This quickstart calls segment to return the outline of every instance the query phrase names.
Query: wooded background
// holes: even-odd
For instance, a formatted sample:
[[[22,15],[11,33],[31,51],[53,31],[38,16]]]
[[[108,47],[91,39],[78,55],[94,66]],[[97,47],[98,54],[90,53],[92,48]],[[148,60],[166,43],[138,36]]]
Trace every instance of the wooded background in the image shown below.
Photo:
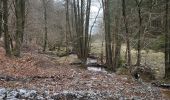
[[[12,56],[19,57],[21,56],[21,52],[25,46],[36,46],[31,48],[37,47],[39,51],[45,52],[59,50],[63,49],[66,55],[71,52],[75,52],[83,65],[86,63],[87,59],[91,54],[91,45],[93,41],[99,39],[102,43],[102,47],[105,47],[105,50],[101,49],[100,60],[101,58],[101,63],[106,65],[109,69],[114,71],[123,64],[127,65],[131,72],[134,66],[140,66],[144,64],[141,63],[142,55],[142,50],[154,50],[157,52],[164,52],[165,56],[164,58],[165,60],[164,64],[165,66],[165,77],[170,77],[170,34],[169,29],[170,31],[169,21],[170,23],[169,14],[169,0],[0,0],[0,36],[4,42],[4,47],[6,51],[6,55],[10,57]],[[91,16],[92,6],[96,2],[100,6],[96,15]],[[122,45],[126,45],[125,57],[121,57],[121,49]],[[137,52],[135,64],[132,58],[132,49],[135,49]],[[124,62],[122,62],[122,58],[124,58]]]

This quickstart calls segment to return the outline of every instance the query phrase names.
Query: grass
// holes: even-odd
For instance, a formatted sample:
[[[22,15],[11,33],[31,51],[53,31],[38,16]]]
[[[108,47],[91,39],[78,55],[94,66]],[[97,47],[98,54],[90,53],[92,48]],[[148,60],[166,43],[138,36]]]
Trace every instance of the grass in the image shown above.
[[[146,65],[145,64],[152,68],[155,72],[155,75],[157,79],[160,79],[164,77],[165,72],[164,68],[165,70],[164,61],[164,53],[160,52],[158,52],[151,50],[142,50],[141,53],[142,59],[141,57],[142,62],[141,60],[142,65]],[[100,40],[97,40],[92,43],[91,53],[95,54],[99,56],[101,55],[102,43]],[[131,52],[132,56],[131,54],[132,60],[132,64],[135,64],[136,63],[137,55],[137,51],[134,49],[132,49]],[[121,56],[122,60],[125,60],[126,45],[124,44],[122,44],[121,51]],[[104,46],[103,49],[104,50],[105,50]]]
[[[153,69],[155,73],[156,78],[159,79],[163,78],[165,73],[164,58],[164,53],[160,52],[157,52],[153,50],[147,49],[148,50],[143,50],[141,51],[142,61],[141,60],[142,65],[146,65],[145,64]],[[102,48],[102,41],[101,40],[97,40],[93,42],[91,46],[91,53],[98,56],[100,59],[102,49],[103,49],[103,52],[105,56],[105,49],[104,45],[105,47],[104,43]],[[77,57],[75,55],[71,55],[67,57],[60,57],[59,62],[62,63],[70,63],[76,61],[77,61]],[[137,56],[137,52],[136,50],[132,48],[131,51],[132,64],[135,64],[136,62]],[[121,54],[122,62],[125,62],[125,58],[126,46],[125,44],[122,44],[121,49]],[[60,55],[61,53],[61,55],[65,52],[65,48],[60,48],[63,50],[59,50],[60,52],[57,51],[57,54]]]

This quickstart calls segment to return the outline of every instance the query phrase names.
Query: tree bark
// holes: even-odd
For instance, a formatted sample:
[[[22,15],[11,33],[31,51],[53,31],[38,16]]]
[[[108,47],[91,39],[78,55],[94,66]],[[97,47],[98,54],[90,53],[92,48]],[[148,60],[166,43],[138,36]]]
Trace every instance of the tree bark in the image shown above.
[[[11,56],[11,52],[10,43],[10,36],[8,30],[8,0],[3,0],[3,13],[4,11],[3,15],[4,25],[3,23],[4,29],[4,39],[6,54],[7,56]]]
[[[91,0],[86,1],[86,2],[83,0],[79,1],[81,0],[74,1],[76,0],[73,0],[74,10],[75,17],[75,21],[76,25],[75,26],[76,32],[76,36],[77,52],[78,58],[81,60],[83,65],[85,65],[87,58],[87,57],[89,53],[89,44],[88,46],[89,38],[89,22],[90,14]]]
[[[44,41],[43,52],[45,52],[47,48],[47,42],[48,38],[47,33],[47,4],[46,0],[43,0],[43,4],[44,12],[44,32],[45,30],[44,37]]]
[[[69,43],[71,39],[71,34],[70,21],[69,14],[70,16],[69,11],[69,0],[64,1],[66,2],[66,8],[65,6],[66,12],[66,36],[65,34],[66,40],[66,52],[70,51],[69,50],[68,45],[69,47]],[[70,37],[69,38],[69,36],[70,36]]]
[[[114,63],[114,67],[117,68],[121,66],[119,66],[120,62],[120,53],[121,45],[121,41],[119,37],[118,40],[115,41],[120,42],[116,44],[115,53],[115,55],[114,59],[115,59]]]
[[[138,1],[139,0],[135,0],[136,2],[137,7],[138,11],[139,25],[138,37],[137,40],[138,38],[137,52],[137,60],[136,65],[139,66],[140,66],[141,60],[141,41],[142,27],[142,21],[141,10],[141,6],[142,0]]]
[[[119,14],[120,16],[119,12],[117,16],[115,16],[116,23],[115,21],[116,26],[115,31],[115,41],[116,47],[115,45],[115,49],[114,53],[115,51],[114,60],[114,67],[117,68],[119,67],[120,61],[120,56],[121,46],[121,42],[122,44],[121,38],[119,34],[120,32],[120,28],[119,30],[120,26],[120,21]]]
[[[2,31],[3,33],[2,29],[3,31],[2,26],[3,22],[2,24],[3,19],[2,21],[3,13],[3,8],[2,10],[3,6],[2,8],[3,1],[1,0],[0,1],[0,39],[2,36]]]
[[[131,66],[131,51],[130,46],[129,33],[128,25],[126,11],[126,4],[125,0],[122,0],[122,8],[123,18],[125,26],[126,38],[127,52],[127,62],[128,66]]]
[[[85,29],[85,35],[84,40],[85,38],[84,43],[84,55],[85,59],[84,57],[85,62],[86,62],[90,48],[89,50],[90,47],[89,46],[90,39],[89,41],[89,26],[90,12],[91,4],[91,0],[88,0],[87,2],[86,15]]]
[[[25,14],[25,0],[15,0],[15,6],[16,20],[16,31],[15,38],[16,42],[14,54],[16,57],[20,57],[21,48],[22,42],[24,32],[24,28],[25,16],[24,18]]]
[[[104,16],[105,30],[105,44],[106,58],[106,64],[109,70],[110,69],[114,71],[115,71],[115,68],[113,68],[113,64],[112,51],[112,47],[111,43],[112,45],[111,37],[111,33],[110,26],[111,28],[110,21],[110,0],[103,0],[102,3],[103,1],[103,6]]]
[[[22,29],[21,40],[22,44],[24,39],[24,35],[25,23],[25,0],[21,0],[21,7],[22,21]]]
[[[169,78],[170,76],[170,44],[169,46],[170,39],[169,41],[170,36],[169,33],[170,35],[169,30],[169,16],[168,18],[169,14],[169,3],[168,5],[169,1],[170,0],[165,0],[166,3],[165,12],[166,10],[165,15],[165,78]]]

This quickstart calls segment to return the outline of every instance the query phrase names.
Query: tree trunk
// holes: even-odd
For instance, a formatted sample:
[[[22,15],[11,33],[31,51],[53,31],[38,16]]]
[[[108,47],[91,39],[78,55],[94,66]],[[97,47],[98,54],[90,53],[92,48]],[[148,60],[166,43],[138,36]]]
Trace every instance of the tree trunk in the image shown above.
[[[66,40],[66,52],[70,51],[69,50],[68,45],[69,47],[69,43],[71,39],[71,34],[70,21],[69,14],[70,16],[69,11],[69,0],[66,0],[66,9],[65,7],[66,11],[66,36],[65,34]],[[69,36],[70,36],[70,37],[69,38]]]
[[[7,56],[11,56],[11,52],[10,43],[10,36],[8,30],[8,0],[3,0],[3,13],[4,11],[3,15],[4,25],[3,23],[4,29],[4,39],[6,54]]]
[[[19,58],[20,54],[22,41],[24,32],[24,24],[25,16],[24,18],[25,12],[25,0],[15,0],[15,6],[16,20],[16,32],[15,36],[16,44],[14,54],[17,58],[18,56]]]
[[[122,8],[123,18],[125,26],[126,37],[127,51],[127,62],[128,66],[131,66],[131,51],[130,47],[129,34],[128,25],[126,11],[126,5],[125,0],[122,0]]]
[[[116,26],[115,31],[115,41],[116,47],[115,45],[115,49],[114,53],[115,51],[114,60],[114,64],[115,68],[118,68],[120,63],[120,57],[121,43],[121,37],[119,35],[120,31],[119,30],[120,24],[120,20],[119,15],[121,14],[119,14],[115,17],[116,23],[115,21]]]
[[[136,0],[136,3],[138,11],[139,25],[138,37],[137,40],[138,38],[137,52],[138,52],[137,55],[137,60],[136,65],[139,66],[140,66],[141,60],[141,41],[142,27],[142,21],[141,10],[141,6],[142,0],[140,1]]]
[[[112,45],[111,36],[110,25],[111,27],[110,22],[110,0],[104,0],[106,1],[103,0],[103,6],[104,16],[105,30],[105,44],[106,58],[106,64],[108,68],[114,71],[115,71],[115,68],[113,68],[113,64],[112,53],[112,47],[111,43]]]
[[[83,48],[84,52],[84,58],[85,62],[86,62],[89,52],[90,48],[89,50],[90,47],[89,46],[90,39],[89,41],[89,26],[90,12],[91,4],[91,0],[88,0],[87,2],[86,15],[85,29],[85,35],[84,40],[85,38],[84,43],[84,50]]]
[[[91,0],[86,1],[86,2],[83,0],[79,1],[81,0],[74,1],[76,0],[73,0],[74,10],[75,17],[75,21],[76,25],[75,26],[76,32],[76,36],[77,52],[78,58],[81,60],[83,65],[86,63],[87,57],[89,53],[89,44],[88,46],[89,38],[89,22],[90,14]]]
[[[169,41],[170,43],[169,37],[170,39],[169,30],[169,19],[168,21],[169,17],[168,18],[169,14],[169,3],[168,5],[169,1],[170,0],[166,0],[166,4],[165,11],[166,9],[165,18],[165,78],[169,78],[170,76],[170,48]]]
[[[22,29],[21,40],[22,44],[24,39],[24,35],[25,23],[25,0],[21,0],[21,7],[22,21]]]
[[[3,15],[3,11],[2,7],[3,9],[2,4],[3,4],[2,0],[0,0],[0,39],[2,36],[2,31],[3,33],[2,28],[2,23],[3,25],[2,21],[4,21],[2,19]]]
[[[103,49],[104,45],[104,41],[102,39],[101,51],[101,59],[100,60],[102,65],[104,64],[103,57],[104,59],[103,55],[104,57],[104,50]]]
[[[43,52],[45,52],[47,47],[47,42],[48,38],[47,33],[47,4],[46,0],[43,0],[43,4],[44,12],[44,32],[45,30],[44,37],[44,41]]]

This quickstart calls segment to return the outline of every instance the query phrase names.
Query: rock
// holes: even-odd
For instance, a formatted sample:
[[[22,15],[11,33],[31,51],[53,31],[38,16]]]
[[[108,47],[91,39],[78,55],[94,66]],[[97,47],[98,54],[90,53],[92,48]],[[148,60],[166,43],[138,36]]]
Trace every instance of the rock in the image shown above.
[[[48,90],[47,92],[46,90],[42,95],[44,98],[48,96],[49,94]]]
[[[7,95],[7,90],[5,88],[1,88],[3,89],[0,89],[0,100],[6,99]]]
[[[19,99],[21,96],[19,94],[19,92],[18,92],[14,90],[15,91],[12,91],[8,92],[7,97],[7,99],[11,100],[15,99]]]
[[[34,90],[32,90],[28,91],[25,95],[25,97],[29,97],[27,98],[32,99],[36,98],[37,94],[38,93]]]
[[[71,93],[66,93],[68,94],[60,93],[62,94],[58,94],[51,97],[52,99],[57,100],[66,100],[64,99],[69,100],[73,100],[77,98],[77,96],[76,95]]]
[[[146,97],[143,97],[134,95],[129,97],[124,94],[123,91],[125,89],[116,90],[116,92],[106,91],[93,90],[79,91],[65,91],[57,93],[49,94],[45,92],[39,94],[37,91],[33,90],[22,89],[14,90],[8,90],[4,88],[1,88],[0,91],[0,100],[124,100],[128,99],[135,100],[143,99],[154,98],[153,94],[151,98],[149,95],[146,95]],[[154,94],[158,92],[157,90],[152,90],[154,89],[150,86],[146,85],[145,87],[143,86],[134,87],[128,90],[129,92],[133,93],[137,93],[137,94],[141,93],[143,94],[148,93],[148,94],[152,92]]]
[[[0,94],[3,94],[7,92],[8,91],[4,88],[1,88],[0,90]]]
[[[43,100],[46,99],[41,96],[37,96],[36,99],[37,100]]]
[[[33,90],[19,89],[18,90],[10,92],[8,95],[8,98],[15,98],[22,99],[23,98],[32,99],[36,98],[37,94],[38,93],[34,90]]]
[[[63,91],[63,92],[55,94],[52,96],[51,97],[52,99],[57,100],[104,100],[102,99],[110,100],[114,100],[116,98],[114,94],[109,92],[94,91],[71,91],[73,92],[69,91]],[[118,98],[121,97],[121,94],[119,94]]]
[[[18,91],[21,96],[24,96],[27,92],[27,90],[23,89],[19,89]]]

